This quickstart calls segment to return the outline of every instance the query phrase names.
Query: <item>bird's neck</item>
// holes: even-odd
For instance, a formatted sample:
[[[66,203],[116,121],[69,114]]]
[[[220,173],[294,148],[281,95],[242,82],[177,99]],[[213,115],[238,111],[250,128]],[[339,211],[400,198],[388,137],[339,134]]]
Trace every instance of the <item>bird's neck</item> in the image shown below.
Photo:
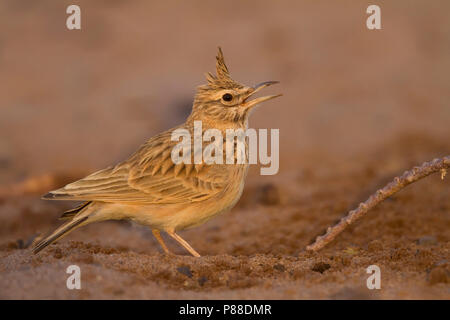
[[[248,114],[247,112],[231,110],[222,107],[212,109],[197,111],[194,109],[188,118],[186,123],[192,124],[196,121],[201,121],[202,123],[203,130],[212,129],[218,129],[222,131],[228,129],[242,129],[246,130],[248,127]]]

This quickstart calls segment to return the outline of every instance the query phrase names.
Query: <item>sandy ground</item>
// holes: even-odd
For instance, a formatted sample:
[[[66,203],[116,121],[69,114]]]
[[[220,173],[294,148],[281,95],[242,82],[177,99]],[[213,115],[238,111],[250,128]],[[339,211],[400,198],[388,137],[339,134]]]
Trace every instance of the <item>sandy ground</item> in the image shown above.
[[[0,261],[0,298],[115,299],[220,299],[225,298],[266,299],[450,299],[450,291],[450,214],[449,180],[435,175],[415,183],[378,206],[319,253],[309,254],[303,249],[320,233],[382,185],[413,166],[450,153],[450,26],[448,1],[381,1],[383,30],[370,31],[365,28],[367,2],[341,1],[214,2],[78,1],[82,9],[82,31],[68,31],[65,27],[67,1],[7,1],[0,2]],[[277,89],[285,95],[256,110],[249,123],[254,128],[280,128],[280,172],[274,176],[259,176],[259,166],[252,167],[243,196],[233,210],[197,228],[180,232],[203,256],[197,259],[189,256],[170,239],[165,238],[177,256],[164,256],[148,228],[125,222],[106,222],[84,227],[36,256],[28,248],[33,239],[57,226],[59,214],[75,204],[41,201],[40,195],[88,173],[124,159],[147,138],[182,121],[188,113],[196,85],[204,83],[203,72],[213,71],[217,44],[222,46],[233,78],[250,85],[265,80],[281,80]],[[82,269],[82,290],[66,289],[66,268],[74,263]],[[381,268],[381,290],[366,289],[366,268],[374,263]]]

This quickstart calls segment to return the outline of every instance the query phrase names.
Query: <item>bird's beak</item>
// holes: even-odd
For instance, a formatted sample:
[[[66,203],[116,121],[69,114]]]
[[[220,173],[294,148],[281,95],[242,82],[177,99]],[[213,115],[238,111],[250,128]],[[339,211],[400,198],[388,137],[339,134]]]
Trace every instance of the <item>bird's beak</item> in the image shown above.
[[[252,88],[249,89],[249,93],[248,94],[245,98],[241,106],[247,108],[253,107],[254,106],[265,101],[281,96],[282,96],[282,94],[266,96],[257,98],[249,101],[246,100],[264,88],[274,84],[280,83],[277,81],[267,81],[258,84]]]

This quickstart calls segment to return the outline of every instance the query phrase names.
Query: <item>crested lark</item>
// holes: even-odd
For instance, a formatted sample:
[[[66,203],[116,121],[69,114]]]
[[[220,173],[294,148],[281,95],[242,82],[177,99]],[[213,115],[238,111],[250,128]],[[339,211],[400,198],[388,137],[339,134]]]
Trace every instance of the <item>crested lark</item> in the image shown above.
[[[181,163],[177,164],[171,159],[171,151],[178,142],[171,139],[172,132],[177,129],[186,129],[193,133],[194,121],[202,121],[202,131],[213,128],[220,130],[224,137],[226,129],[247,129],[249,113],[255,105],[280,95],[273,95],[249,100],[247,99],[263,88],[276,83],[275,81],[264,82],[254,87],[245,86],[231,79],[220,48],[216,64],[217,75],[206,74],[208,84],[198,87],[191,113],[184,124],[159,134],[150,139],[137,150],[129,159],[114,166],[99,171],[45,195],[42,199],[55,200],[68,200],[85,201],[82,205],[64,213],[61,218],[68,221],[36,245],[33,249],[34,254],[79,227],[95,222],[113,219],[128,219],[150,227],[154,235],[166,253],[170,253],[161,236],[160,231],[166,232],[194,256],[200,256],[189,244],[175,232],[198,225],[217,215],[230,210],[241,196],[249,163],[221,164],[207,164],[203,162],[196,164]]]

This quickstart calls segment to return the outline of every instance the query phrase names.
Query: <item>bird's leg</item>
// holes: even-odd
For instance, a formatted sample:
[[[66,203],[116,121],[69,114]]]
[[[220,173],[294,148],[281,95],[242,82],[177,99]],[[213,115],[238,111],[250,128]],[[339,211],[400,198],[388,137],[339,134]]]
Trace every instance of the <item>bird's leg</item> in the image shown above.
[[[163,249],[166,254],[168,255],[172,254],[171,253],[164,242],[163,239],[160,234],[160,231],[156,229],[152,229],[152,232],[154,236],[157,240]]]
[[[188,251],[195,257],[200,257],[200,254],[193,249],[188,243],[177,234],[173,231],[166,231],[170,236],[178,242]]]

